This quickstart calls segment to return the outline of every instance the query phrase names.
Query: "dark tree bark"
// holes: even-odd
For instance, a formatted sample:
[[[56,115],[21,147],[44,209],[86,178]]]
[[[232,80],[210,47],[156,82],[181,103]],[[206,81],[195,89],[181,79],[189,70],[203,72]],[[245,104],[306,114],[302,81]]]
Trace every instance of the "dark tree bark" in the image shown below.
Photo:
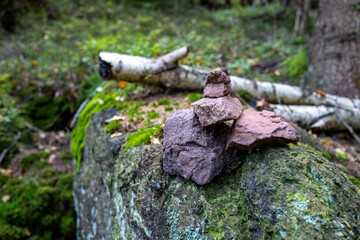
[[[319,0],[319,15],[315,27],[315,31],[309,46],[309,55],[310,65],[308,73],[305,78],[304,85],[314,90],[319,89],[337,95],[352,97],[360,97],[360,4],[360,0]]]

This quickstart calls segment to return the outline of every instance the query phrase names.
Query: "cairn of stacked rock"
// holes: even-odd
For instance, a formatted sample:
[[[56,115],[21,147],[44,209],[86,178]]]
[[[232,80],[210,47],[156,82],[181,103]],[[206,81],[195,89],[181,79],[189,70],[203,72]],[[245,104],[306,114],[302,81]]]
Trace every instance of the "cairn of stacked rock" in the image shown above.
[[[194,110],[199,119],[200,123],[203,127],[211,126],[220,123],[230,120],[234,120],[240,117],[242,111],[242,107],[240,102],[237,98],[233,98],[229,95],[231,91],[230,83],[231,81],[229,77],[223,72],[219,70],[216,70],[209,73],[206,78],[206,85],[204,91],[204,98],[192,104]]]
[[[164,139],[163,144],[164,148],[163,161],[163,168],[165,172],[174,175],[178,175],[191,180],[201,185],[209,182],[222,171],[224,165],[229,161],[231,153],[225,152],[226,144],[230,131],[230,126],[224,123],[208,127],[202,127],[196,115],[192,109],[174,111],[168,118],[164,127]]]
[[[221,172],[224,166],[230,164],[234,161],[239,161],[237,150],[248,150],[255,149],[268,144],[285,144],[298,141],[297,132],[291,125],[279,117],[274,112],[266,111],[258,112],[254,109],[249,109],[242,111],[242,107],[239,100],[230,96],[231,89],[230,84],[231,80],[223,71],[215,70],[208,74],[206,80],[206,86],[204,90],[204,98],[192,104],[193,109],[174,111],[165,122],[164,131],[164,141],[163,168],[166,173],[182,176],[186,179],[191,179],[198,184],[202,185],[208,183]],[[225,122],[229,120],[235,120],[231,129]]]

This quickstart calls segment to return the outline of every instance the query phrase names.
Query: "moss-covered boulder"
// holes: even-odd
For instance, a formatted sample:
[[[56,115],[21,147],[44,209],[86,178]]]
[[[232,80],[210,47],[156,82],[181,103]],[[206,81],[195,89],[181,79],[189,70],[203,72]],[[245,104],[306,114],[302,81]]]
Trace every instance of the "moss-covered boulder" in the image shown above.
[[[111,109],[93,115],[86,134],[84,157],[74,184],[74,191],[76,210],[78,214],[78,238],[85,239],[358,239],[360,230],[360,189],[338,168],[321,155],[311,149],[293,145],[287,147],[267,148],[250,153],[244,153],[240,158],[244,161],[242,165],[226,169],[209,184],[200,187],[191,181],[165,174],[162,168],[162,145],[149,145],[131,148],[117,153],[112,150],[116,144],[120,145],[126,140],[122,137],[111,139],[105,129],[104,120],[115,113]]]

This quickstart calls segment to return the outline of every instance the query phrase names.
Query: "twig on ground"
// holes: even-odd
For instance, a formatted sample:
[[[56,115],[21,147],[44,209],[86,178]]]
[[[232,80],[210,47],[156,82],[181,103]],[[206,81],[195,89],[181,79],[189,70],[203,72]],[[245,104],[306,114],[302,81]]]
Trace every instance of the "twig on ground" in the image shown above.
[[[83,109],[84,109],[89,101],[89,98],[86,99],[86,100],[82,102],[80,106],[76,112],[72,120],[71,119],[70,128],[72,129],[77,121],[78,118]]]
[[[338,111],[338,103],[336,98],[335,103],[335,113],[337,117],[341,122],[348,130],[358,143],[360,144],[360,138],[355,132],[352,127],[347,124],[342,118]]]
[[[8,152],[12,149],[22,136],[26,134],[30,131],[38,132],[42,132],[42,130],[37,128],[29,123],[25,121],[25,126],[28,128],[25,131],[21,132],[19,132],[17,136],[9,146],[9,147],[3,150],[0,155],[0,165],[3,160]]]

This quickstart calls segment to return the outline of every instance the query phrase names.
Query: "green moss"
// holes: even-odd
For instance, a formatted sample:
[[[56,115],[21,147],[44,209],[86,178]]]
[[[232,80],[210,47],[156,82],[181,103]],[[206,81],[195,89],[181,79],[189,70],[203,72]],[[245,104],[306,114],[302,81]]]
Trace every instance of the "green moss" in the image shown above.
[[[134,117],[134,116],[138,110],[141,106],[146,106],[148,103],[140,101],[136,101],[134,105],[131,106],[127,112],[127,116],[129,116],[129,120],[132,121]]]
[[[192,103],[197,101],[203,98],[203,94],[197,93],[190,93],[187,97],[188,100]]]
[[[58,172],[55,172],[49,176],[48,174],[41,174],[35,179],[32,177],[26,177],[22,179],[12,178],[8,178],[6,182],[0,185],[0,196],[9,195],[10,199],[6,202],[0,201],[0,239],[23,239],[31,233],[31,239],[72,239],[75,236],[76,222],[75,212],[73,207],[72,186],[73,177],[71,175]],[[62,218],[68,217],[66,228],[67,232],[62,230]],[[50,176],[53,181],[48,181]],[[53,236],[51,233],[57,233]],[[50,238],[45,237],[50,235]]]
[[[8,178],[8,177],[0,173],[0,185],[3,185],[7,182]]]
[[[349,176],[349,179],[353,182],[360,188],[360,180],[353,176]]]
[[[245,90],[242,90],[238,92],[238,94],[243,100],[248,101],[252,99],[253,97],[253,96],[249,91]]]
[[[171,103],[169,99],[162,99],[157,101],[158,105],[169,105]]]
[[[0,140],[0,152],[2,152],[2,151],[10,146],[13,140],[14,139],[12,139],[8,137],[1,137]]]
[[[252,239],[252,225],[250,221],[252,211],[249,203],[243,193],[243,192],[233,178],[227,178],[223,184],[228,187],[213,188],[213,185],[207,185],[206,190],[206,199],[209,204],[205,212],[209,214],[210,223],[207,229],[210,239],[227,239],[230,237],[229,233],[229,229],[238,229],[235,231],[241,232],[243,239]],[[225,229],[224,226],[228,226]]]
[[[60,226],[60,227],[62,235],[67,236],[71,238],[72,238],[74,233],[76,230],[76,220],[73,216],[69,215],[68,215],[61,217]]]
[[[62,129],[68,120],[63,117],[59,117],[61,116],[70,115],[70,111],[71,105],[63,96],[53,99],[53,97],[45,96],[36,96],[27,103],[25,107],[25,115],[32,120],[33,124],[37,127],[43,129],[50,127],[54,129]]]
[[[40,151],[38,152],[29,154],[24,157],[23,158],[21,162],[21,166],[26,169],[32,166],[33,166],[37,169],[42,169],[47,163],[47,159],[50,155],[51,154],[50,152]]]
[[[72,156],[71,152],[69,148],[67,148],[63,150],[60,153],[60,160],[65,163],[71,162],[73,157]]]
[[[0,239],[8,240],[23,239],[26,237],[26,233],[24,228],[19,227],[12,225],[0,222]]]
[[[157,137],[162,133],[162,129],[159,124],[150,128],[142,128],[137,131],[137,132],[130,135],[126,137],[126,145],[124,149],[128,149],[132,147],[140,146],[142,144],[149,144],[150,142],[150,136]]]
[[[335,154],[335,158],[336,157],[338,162],[343,165],[347,165],[345,164],[347,163],[349,159],[347,155],[342,153],[336,152]]]
[[[119,110],[126,111],[128,107],[132,105],[132,101],[123,101],[119,102],[114,99],[117,97],[122,97],[126,96],[129,89],[120,89],[115,82],[108,82],[104,87],[103,91],[95,95],[89,102],[79,116],[76,128],[72,131],[71,136],[71,153],[77,161],[76,169],[76,173],[81,163],[82,151],[84,146],[86,130],[90,122],[91,115],[97,112],[115,107]]]
[[[302,145],[299,146],[307,149],[315,153],[317,152],[316,149],[310,146]]]
[[[165,111],[172,112],[173,110],[173,108],[168,106],[166,108],[165,106]]]
[[[105,131],[108,133],[113,133],[119,130],[120,128],[121,130],[122,124],[122,120],[117,120],[113,121],[107,124],[106,127]]]
[[[304,74],[308,67],[308,62],[306,53],[304,50],[286,59],[283,63],[283,64],[286,68],[286,74],[290,77],[295,78],[299,78]]]
[[[330,154],[328,152],[322,151],[321,154],[322,156],[330,160],[331,158]]]
[[[156,110],[151,110],[147,115],[147,120],[149,120],[154,119],[160,117],[160,115],[159,114],[154,111]]]

